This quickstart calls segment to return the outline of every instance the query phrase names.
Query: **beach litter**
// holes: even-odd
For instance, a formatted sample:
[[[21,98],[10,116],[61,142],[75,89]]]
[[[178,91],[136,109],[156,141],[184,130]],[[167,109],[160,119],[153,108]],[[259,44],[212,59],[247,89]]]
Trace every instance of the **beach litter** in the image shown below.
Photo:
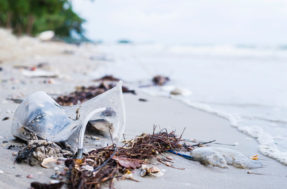
[[[77,152],[80,157],[83,152],[83,146],[86,128],[89,121],[98,120],[107,123],[108,128],[97,127],[98,124],[88,124],[93,126],[97,129],[103,132],[109,132],[108,136],[112,136],[112,143],[116,143],[120,140],[125,128],[125,111],[122,93],[122,83],[120,81],[115,87],[100,95],[81,104],[69,107],[62,107],[58,104],[49,96],[43,92],[36,92],[29,96],[19,105],[14,114],[12,125],[12,134],[16,137],[28,142],[27,148],[19,154],[19,162],[26,159],[26,156],[31,157],[30,152],[42,147],[53,146],[51,150],[57,152],[49,155],[52,155],[58,157],[57,153],[60,151],[61,152],[56,143],[64,143],[67,149],[73,152]],[[33,155],[33,157],[40,161],[47,157],[43,153],[41,157]],[[103,145],[106,145],[103,139]],[[47,144],[43,142],[47,140]]]
[[[108,182],[111,187],[113,186],[114,179],[123,180],[128,179],[136,181],[130,173],[132,170],[139,169],[139,176],[143,177],[148,175],[155,176],[159,176],[163,175],[162,171],[158,168],[149,164],[152,159],[163,153],[168,151],[170,149],[182,149],[181,141],[181,137],[177,137],[174,132],[167,132],[166,130],[162,130],[156,133],[155,131],[151,134],[143,134],[133,139],[125,141],[122,147],[118,147],[114,145],[90,151],[89,153],[84,155],[83,159],[79,160],[68,160],[67,166],[70,170],[70,175],[69,184],[70,188],[100,188],[103,184]]]
[[[232,165],[238,168],[245,168],[249,169],[263,167],[260,161],[249,158],[234,150],[206,146],[216,141],[215,140],[193,144],[182,138],[182,133],[178,138],[174,131],[168,132],[165,128],[156,133],[156,126],[151,134],[144,133],[132,139],[128,140],[124,139],[121,146],[119,145],[125,128],[125,111],[122,93],[123,93],[122,83],[118,82],[115,87],[95,97],[74,106],[61,106],[44,92],[36,92],[26,98],[17,108],[14,115],[12,125],[12,132],[14,136],[27,142],[27,145],[18,152],[16,158],[17,164],[22,162],[32,165],[39,165],[47,169],[55,169],[55,174],[51,176],[51,184],[31,183],[31,188],[62,188],[61,183],[66,184],[68,188],[77,188],[81,189],[92,188],[100,188],[107,182],[111,189],[115,180],[128,180],[139,182],[133,175],[140,177],[152,176],[154,177],[163,176],[164,171],[151,162],[156,161],[168,167],[183,170],[186,168],[179,168],[174,166],[173,158],[164,154],[169,152],[187,159],[200,162],[205,165],[215,166],[225,168]],[[100,135],[88,137],[98,141],[103,144],[89,151],[84,151],[84,144],[85,132],[91,130]],[[66,168],[57,165],[65,163]],[[104,79],[114,80],[114,78],[107,77]]]
[[[229,166],[227,165],[231,165],[238,168],[247,169],[261,168],[263,166],[261,162],[251,159],[247,157],[238,151],[226,148],[212,147],[200,147],[202,148],[197,148],[191,151],[191,155],[193,158],[193,160],[199,161],[203,164],[205,165],[209,165],[223,168],[227,168]]]
[[[130,180],[135,182],[139,182],[138,178],[149,176],[156,177],[163,176],[165,171],[154,165],[154,160],[168,167],[180,170],[184,170],[186,168],[178,168],[174,166],[174,158],[166,154],[169,152],[189,160],[198,161],[205,165],[215,166],[227,169],[227,165],[232,165],[238,168],[251,169],[263,166],[258,160],[253,160],[234,150],[225,148],[211,147],[209,145],[215,142],[215,140],[204,142],[195,143],[182,138],[182,134],[178,137],[174,131],[168,132],[165,128],[156,133],[156,126],[151,134],[144,133],[129,140],[124,139],[121,146],[114,143],[113,144],[95,149],[83,154],[82,158],[76,158],[71,153],[65,158],[58,157],[54,150],[48,157],[40,150],[39,156],[37,156],[38,150],[31,153],[34,159],[34,154],[42,160],[41,166],[45,168],[53,168],[57,172],[50,177],[55,181],[66,184],[68,188],[74,189],[99,188],[107,184],[111,188],[113,188],[113,183],[117,180]],[[63,186],[61,185],[55,185],[38,183],[32,182],[31,187],[36,189],[41,187]],[[60,168],[65,170],[61,172],[55,165],[61,158],[67,168]],[[45,145],[54,145],[54,143],[49,143],[46,141]],[[49,150],[49,146],[45,146],[45,152]],[[42,148],[40,145],[35,148]],[[29,151],[29,149],[23,151]]]
[[[152,81],[154,85],[161,86],[165,85],[166,83],[170,81],[170,78],[165,76],[159,75],[157,75],[153,77]]]
[[[96,81],[101,82],[97,85],[94,85],[86,87],[84,86],[80,86],[76,87],[76,90],[67,95],[61,95],[56,98],[56,102],[63,106],[69,106],[74,105],[85,102],[86,101],[99,95],[115,87],[116,83],[116,82],[120,80],[111,76],[105,76],[101,78],[96,80]],[[122,92],[125,93],[136,94],[135,90],[132,90],[125,86],[122,86]]]

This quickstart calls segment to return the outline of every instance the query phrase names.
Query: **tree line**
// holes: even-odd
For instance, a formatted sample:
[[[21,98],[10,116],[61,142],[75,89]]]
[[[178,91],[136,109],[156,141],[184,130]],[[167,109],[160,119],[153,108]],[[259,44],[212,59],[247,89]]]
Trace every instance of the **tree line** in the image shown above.
[[[72,33],[74,32],[82,36],[84,31],[82,25],[85,20],[75,13],[73,10],[71,2],[68,0],[0,0],[0,26],[7,28],[12,29],[14,33],[18,35],[27,34],[33,36],[43,31],[49,30],[53,30],[58,37],[72,37]]]

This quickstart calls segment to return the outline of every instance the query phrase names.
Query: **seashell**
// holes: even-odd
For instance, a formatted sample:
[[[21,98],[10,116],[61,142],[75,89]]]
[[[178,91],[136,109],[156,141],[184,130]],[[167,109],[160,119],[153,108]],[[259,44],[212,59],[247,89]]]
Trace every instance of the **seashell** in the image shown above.
[[[49,157],[47,158],[46,158],[42,161],[41,166],[45,168],[53,168],[54,166],[52,165],[56,165],[58,158],[53,157]]]
[[[148,169],[148,173],[152,174],[155,173],[159,173],[160,171],[160,169],[154,166],[153,166],[149,168]]]
[[[140,176],[143,177],[149,175],[154,176],[158,176],[156,177],[161,176],[163,175],[163,174],[159,168],[154,166],[152,166],[142,165],[141,171],[140,172]]]

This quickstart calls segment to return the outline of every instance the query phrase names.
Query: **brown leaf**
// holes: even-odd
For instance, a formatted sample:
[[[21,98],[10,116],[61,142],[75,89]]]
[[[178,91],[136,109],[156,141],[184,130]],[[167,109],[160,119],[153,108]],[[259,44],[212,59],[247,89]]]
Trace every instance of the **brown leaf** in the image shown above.
[[[122,167],[134,169],[141,167],[141,165],[144,161],[142,160],[129,158],[117,156],[114,156],[113,159],[117,161]]]

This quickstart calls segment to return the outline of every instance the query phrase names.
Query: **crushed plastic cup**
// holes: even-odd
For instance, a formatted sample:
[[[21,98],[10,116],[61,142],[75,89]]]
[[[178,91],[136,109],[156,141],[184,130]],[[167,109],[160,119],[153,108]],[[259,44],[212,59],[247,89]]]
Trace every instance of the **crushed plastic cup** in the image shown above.
[[[78,150],[78,155],[82,154],[84,138],[86,127],[89,121],[94,120],[103,120],[109,123],[110,127],[109,129],[113,142],[117,144],[120,140],[125,129],[125,109],[122,91],[122,83],[120,80],[115,87],[81,104],[67,107],[62,107],[44,92],[40,91],[34,93],[29,96],[19,105],[14,114],[12,125],[12,134],[17,137],[26,141],[33,139],[35,135],[39,138],[54,142],[58,142],[65,141],[71,146],[74,151]]]

